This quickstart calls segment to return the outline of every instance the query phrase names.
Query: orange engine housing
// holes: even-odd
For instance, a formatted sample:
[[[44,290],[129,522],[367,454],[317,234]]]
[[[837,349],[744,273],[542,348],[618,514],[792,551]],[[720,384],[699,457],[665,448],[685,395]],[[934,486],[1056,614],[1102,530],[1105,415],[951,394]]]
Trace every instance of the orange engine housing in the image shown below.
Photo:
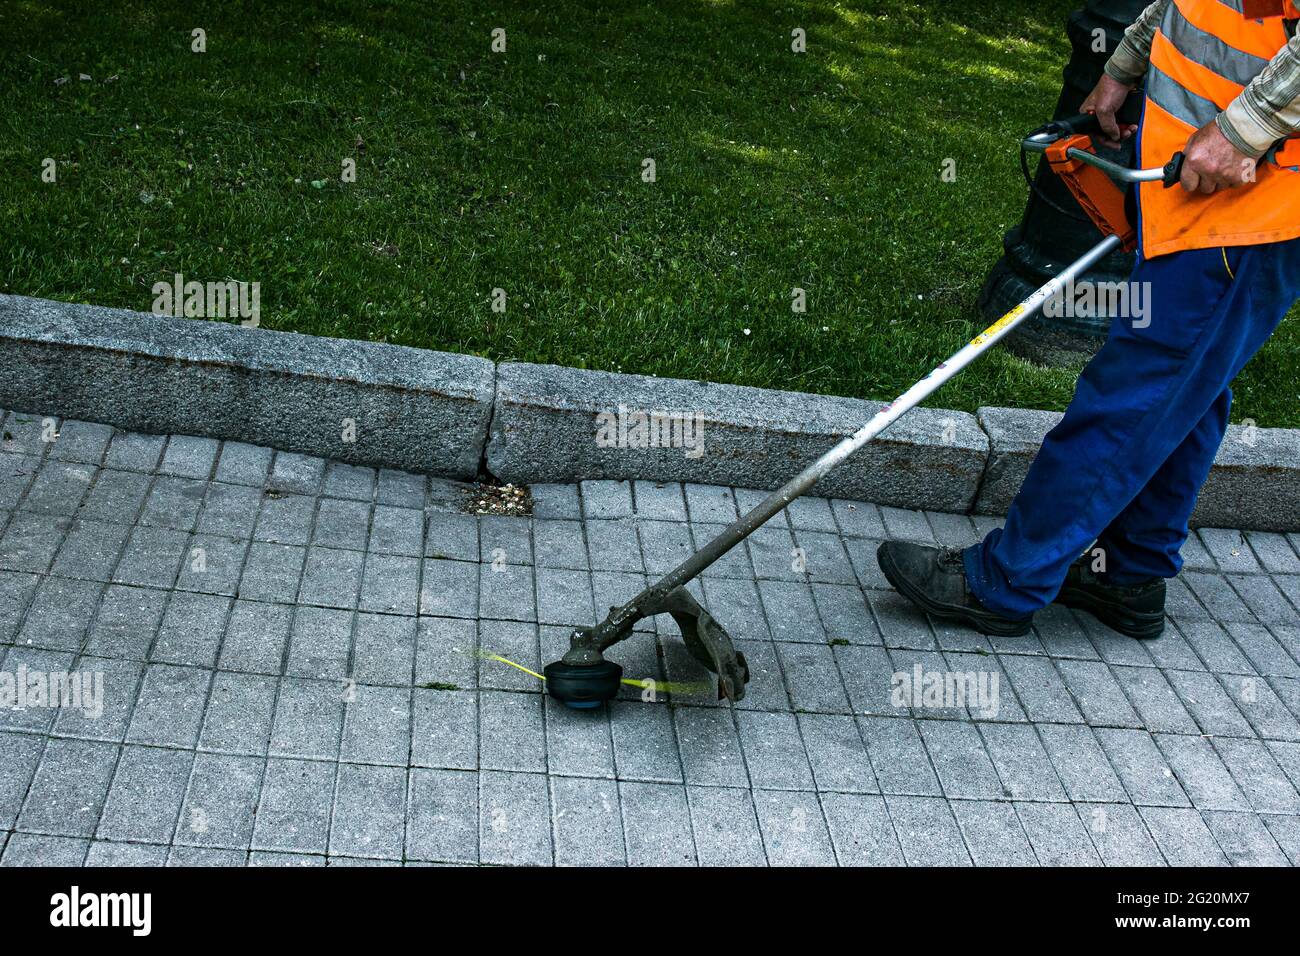
[[[1125,193],[1103,171],[1068,155],[1070,149],[1093,150],[1091,136],[1081,134],[1059,140],[1047,148],[1044,154],[1052,170],[1067,186],[1081,207],[1103,234],[1119,236],[1124,251],[1133,252],[1137,246],[1137,233],[1134,225],[1130,222],[1125,205]]]

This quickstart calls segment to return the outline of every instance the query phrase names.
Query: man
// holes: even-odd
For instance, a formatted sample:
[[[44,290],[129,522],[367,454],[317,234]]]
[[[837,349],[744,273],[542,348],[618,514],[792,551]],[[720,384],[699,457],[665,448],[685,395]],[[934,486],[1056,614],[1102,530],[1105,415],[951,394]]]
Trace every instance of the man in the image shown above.
[[[1047,436],[1002,527],[963,552],[888,541],[878,551],[881,568],[894,587],[934,617],[968,623],[986,634],[1017,635],[1028,632],[1033,613],[1054,601],[1091,612],[1115,630],[1137,638],[1156,638],[1164,627],[1165,580],[1178,574],[1190,513],[1228,426],[1232,381],[1300,296],[1300,45],[1295,36],[1298,0],[1157,0],[1132,25],[1082,109],[1097,114],[1107,146],[1135,133],[1117,123],[1115,114],[1138,79],[1146,77],[1139,149],[1142,167],[1161,166],[1180,148],[1186,154],[1179,190],[1143,183],[1139,193],[1139,254],[1132,281],[1146,283],[1151,309],[1140,324],[1116,317],[1105,345],[1084,370],[1064,419]]]

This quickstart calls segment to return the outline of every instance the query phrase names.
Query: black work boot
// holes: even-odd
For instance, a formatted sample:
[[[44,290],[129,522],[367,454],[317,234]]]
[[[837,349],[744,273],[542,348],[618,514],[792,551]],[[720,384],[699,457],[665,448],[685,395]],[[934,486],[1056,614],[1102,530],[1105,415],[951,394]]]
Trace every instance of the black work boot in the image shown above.
[[[1117,632],[1138,639],[1152,639],[1160,636],[1164,628],[1165,616],[1166,581],[1162,578],[1153,578],[1132,586],[1107,585],[1091,568],[1090,555],[1084,554],[1068,568],[1066,579],[1055,601],[1065,606],[1086,611]]]
[[[968,624],[984,634],[1003,636],[1022,636],[1030,631],[1032,616],[1016,619],[1004,617],[984,607],[968,588],[961,551],[888,540],[878,548],[877,557],[882,572],[897,591],[933,617]]]

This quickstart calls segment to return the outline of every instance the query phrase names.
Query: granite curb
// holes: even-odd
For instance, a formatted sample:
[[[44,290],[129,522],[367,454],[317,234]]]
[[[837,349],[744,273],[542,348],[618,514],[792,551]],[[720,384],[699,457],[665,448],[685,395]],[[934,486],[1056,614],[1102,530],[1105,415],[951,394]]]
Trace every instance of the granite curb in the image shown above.
[[[0,294],[0,406],[26,412],[49,412],[137,431],[187,434],[242,441],[364,465],[463,479],[488,476],[518,484],[630,478],[774,489],[883,406],[860,399],[512,362],[378,343],[328,338]],[[974,414],[918,407],[820,482],[813,493],[906,508],[976,514],[1004,514],[1058,413],[986,407]],[[1300,531],[1300,430],[1233,426],[1220,449],[1191,524],[1268,531]]]

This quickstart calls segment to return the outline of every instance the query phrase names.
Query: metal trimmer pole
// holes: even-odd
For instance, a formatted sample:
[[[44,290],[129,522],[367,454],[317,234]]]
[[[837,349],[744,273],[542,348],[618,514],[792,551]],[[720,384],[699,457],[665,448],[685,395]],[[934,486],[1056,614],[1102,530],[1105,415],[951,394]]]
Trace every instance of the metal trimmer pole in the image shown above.
[[[575,630],[564,663],[579,665],[600,661],[600,652],[627,636],[637,622],[663,605],[665,597],[694,578],[815,485],[817,481],[909,411],[1043,307],[1044,303],[1121,245],[1120,237],[1110,235],[1083,255],[884,408],[854,434],[847,436],[805,469],[664,576],[621,607],[612,609],[606,619],[595,627]]]

